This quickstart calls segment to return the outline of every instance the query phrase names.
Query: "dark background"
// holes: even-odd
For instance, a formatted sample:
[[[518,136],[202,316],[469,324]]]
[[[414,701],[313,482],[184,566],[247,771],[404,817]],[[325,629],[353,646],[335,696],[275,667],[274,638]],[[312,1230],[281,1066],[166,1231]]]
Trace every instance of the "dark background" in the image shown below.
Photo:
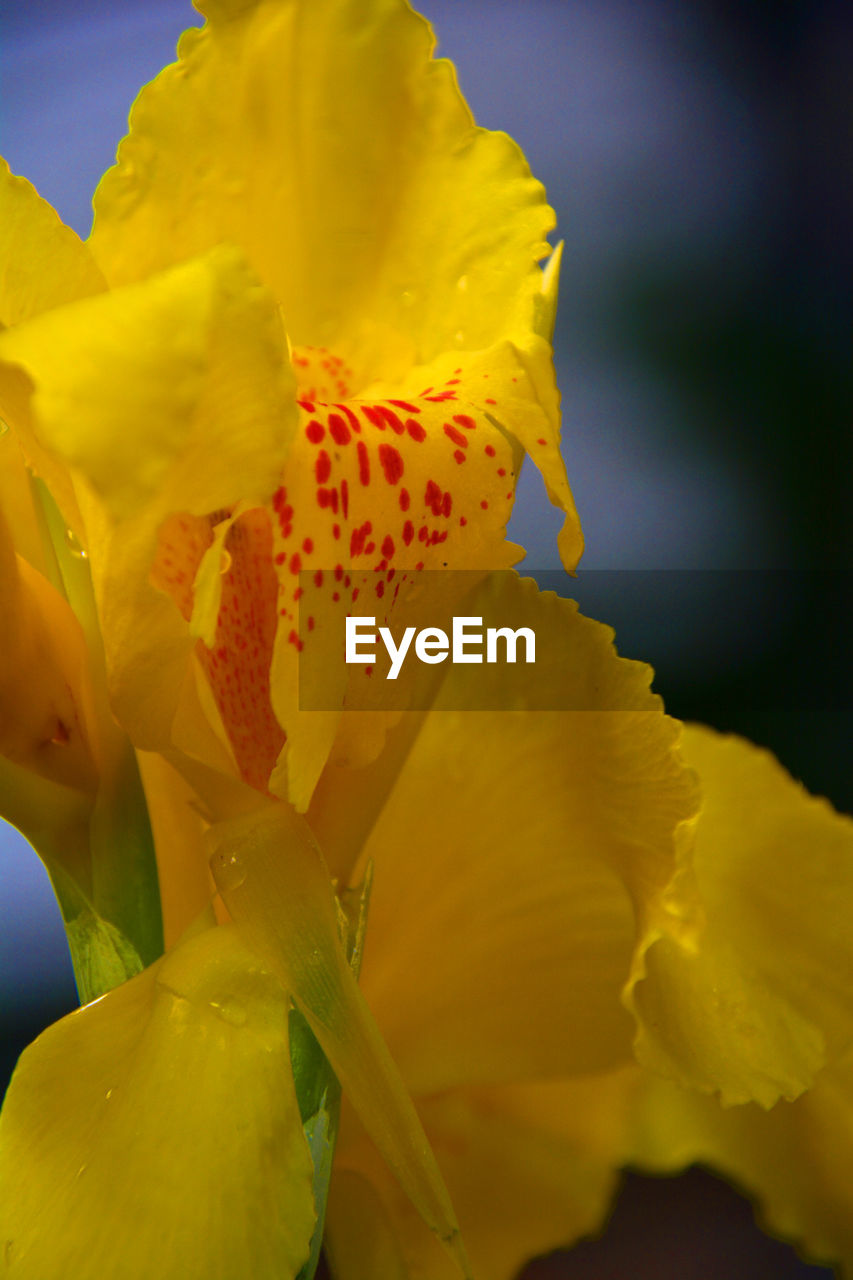
[[[588,545],[578,580],[560,585],[589,613],[615,625],[620,652],[652,662],[669,710],[768,744],[804,784],[851,811],[850,575],[853,549],[848,493],[851,473],[851,68],[853,9],[841,0],[763,4],[665,0],[423,0],[479,122],[517,137],[557,210],[565,251],[555,353],[564,401],[565,454]],[[110,162],[135,89],[170,59],[178,32],[196,17],[180,0],[151,0],[143,5],[32,0],[0,16],[0,149],[84,235],[88,228],[90,191]],[[602,1241],[530,1268],[529,1278],[783,1280],[828,1274],[799,1265],[792,1252],[753,1231],[749,1206],[709,1176],[696,1172],[676,1181],[631,1178]],[[40,1027],[74,1004],[60,930],[34,863],[3,847],[0,869],[0,1074]],[[528,566],[553,571],[555,520],[544,519],[538,479],[525,473],[511,533],[529,549]]]

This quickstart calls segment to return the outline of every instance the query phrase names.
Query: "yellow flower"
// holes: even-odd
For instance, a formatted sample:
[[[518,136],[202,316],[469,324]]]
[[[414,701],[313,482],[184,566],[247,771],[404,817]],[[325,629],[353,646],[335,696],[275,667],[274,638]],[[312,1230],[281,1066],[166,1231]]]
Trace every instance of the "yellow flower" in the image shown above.
[[[752,748],[688,730],[686,756],[642,665],[616,658],[610,631],[504,570],[518,557],[503,536],[522,454],[530,453],[566,518],[560,549],[573,568],[582,544],[560,457],[550,345],[557,262],[540,269],[552,215],[512,142],[474,128],[448,64],[430,60],[430,31],[402,0],[208,0],[206,27],[182,38],[179,61],[142,92],[117,164],[98,189],[93,238],[82,245],[22,180],[0,173],[0,411],[13,430],[0,446],[11,533],[0,537],[0,584],[11,615],[0,688],[8,768],[63,790],[45,843],[49,857],[72,826],[97,846],[99,796],[122,799],[103,749],[105,695],[139,752],[157,850],[168,951],[137,975],[50,1029],[21,1058],[0,1123],[0,1235],[6,1272],[23,1280],[106,1276],[298,1277],[315,1262],[335,1120],[334,1085],[297,1012],[322,1046],[346,1097],[328,1218],[327,1247],[338,1280],[448,1277],[468,1270],[456,1216],[480,1280],[506,1280],[526,1258],[597,1227],[624,1161],[668,1169],[698,1154],[764,1191],[776,1223],[833,1256],[850,1250],[842,1211],[781,1182],[770,1154],[826,1120],[849,1084],[851,947],[842,909],[850,899],[851,825],[801,794]],[[390,710],[364,671],[334,684],[331,711],[300,711],[296,668],[362,591],[399,621],[425,568],[469,570],[443,579],[443,599],[497,626],[533,625],[540,644],[533,674],[495,673],[483,711],[465,710],[472,686],[465,670],[441,669],[422,710]],[[91,567],[96,609],[80,630],[66,602],[46,585],[25,497],[29,469],[37,473]],[[849,1157],[842,1135],[827,1162],[831,1171]],[[713,1094],[737,1108],[716,1125]],[[222,923],[213,923],[210,854]],[[315,613],[299,607],[307,574]]]
[[[356,15],[347,3],[268,3],[210,5],[206,29],[185,35],[178,62],[142,93],[118,165],[99,188],[93,237],[81,245],[23,181],[3,172],[0,404],[16,440],[5,463],[20,472],[23,459],[49,491],[91,569],[112,707],[137,748],[159,755],[142,761],[159,851],[168,937],[174,939],[211,899],[197,819],[169,766],[182,772],[214,827],[221,894],[260,956],[305,1014],[378,1144],[430,1224],[463,1257],[452,1211],[411,1103],[345,961],[326,861],[282,800],[306,810],[328,761],[343,771],[374,762],[400,713],[345,716],[346,683],[332,712],[305,717],[298,710],[296,667],[303,646],[319,644],[360,591],[387,596],[386,618],[404,606],[422,569],[453,566],[482,576],[519,558],[504,536],[521,458],[529,450],[567,516],[560,546],[570,567],[580,554],[580,535],[559,452],[557,400],[549,344],[558,263],[540,270],[553,217],[514,143],[475,128],[447,64],[432,62],[429,27],[400,0],[359,9],[355,47],[346,36]],[[178,950],[89,1015],[119,1027],[123,1007],[136,1027],[155,990],[209,992],[205,982],[258,985],[258,970],[225,929],[189,946],[212,949],[186,979]],[[291,1187],[311,1164],[285,1094],[286,1134],[302,1162],[281,1172],[294,1222],[286,1245],[273,1239],[270,1266],[288,1266],[315,1222]],[[288,842],[287,855],[251,868],[246,919],[230,866],[236,848],[268,851],[274,837]],[[330,864],[342,866],[355,851],[354,824],[325,841]],[[300,572],[310,574],[317,603],[299,635]],[[24,1266],[37,1269],[38,1243],[29,1243]],[[10,1240],[20,1246],[20,1223],[9,1222]],[[369,824],[369,805],[350,809]]]
[[[118,162],[98,187],[93,234],[85,247],[56,226],[41,235],[38,259],[13,231],[49,217],[20,180],[5,190],[14,225],[8,250],[22,259],[10,289],[36,295],[20,326],[0,339],[4,410],[90,556],[104,633],[113,705],[139,747],[175,751],[207,764],[218,755],[228,771],[305,809],[330,751],[367,761],[381,743],[381,723],[369,734],[331,712],[300,719],[296,702],[296,652],[310,637],[297,626],[300,571],[326,575],[315,630],[367,589],[353,571],[506,568],[521,554],[503,538],[524,451],[541,469],[552,498],[568,512],[560,544],[569,568],[579,557],[582,542],[558,447],[559,423],[550,347],[557,263],[540,270],[554,216],[512,141],[475,128],[448,63],[430,59],[431,32],[402,0],[356,7],[338,0],[312,4],[259,2],[209,5],[207,27],[184,34],[178,63],[141,92]],[[42,281],[45,244],[56,247],[55,297]],[[251,620],[232,606],[258,574]],[[190,726],[196,719],[214,724],[203,742]],[[199,680],[208,704],[196,718]]]

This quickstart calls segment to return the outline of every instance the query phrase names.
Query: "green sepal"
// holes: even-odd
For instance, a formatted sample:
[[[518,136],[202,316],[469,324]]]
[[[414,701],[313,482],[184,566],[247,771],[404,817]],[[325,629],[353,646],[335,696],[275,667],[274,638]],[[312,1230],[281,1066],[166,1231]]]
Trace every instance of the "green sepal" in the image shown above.
[[[326,1207],[340,1114],[341,1090],[338,1080],[306,1020],[297,1009],[291,1008],[289,1015],[290,1053],[297,1098],[305,1136],[314,1166],[313,1190],[317,1220],[311,1243],[311,1253],[295,1280],[313,1280],[319,1261],[323,1240]],[[371,865],[360,888],[345,892],[339,900],[339,925],[349,961],[357,978],[360,969],[372,874]]]

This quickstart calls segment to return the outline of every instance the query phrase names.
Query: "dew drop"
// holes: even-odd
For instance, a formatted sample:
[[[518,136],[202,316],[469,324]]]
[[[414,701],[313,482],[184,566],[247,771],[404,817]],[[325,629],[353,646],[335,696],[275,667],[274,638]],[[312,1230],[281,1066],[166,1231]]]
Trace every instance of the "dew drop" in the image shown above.
[[[231,1025],[237,1027],[245,1026],[247,1019],[247,1013],[244,1005],[235,1001],[212,1001],[208,1004],[218,1018]]]
[[[220,562],[219,573],[223,576],[229,572],[232,566],[232,555],[227,549],[223,549]]]
[[[112,1098],[114,1091],[113,1087],[106,1091],[105,1100],[108,1101]]]
[[[68,528],[65,532],[64,538],[67,546],[72,555],[79,559],[88,559],[88,554],[77,536],[72,529]]]
[[[88,1167],[87,1163],[83,1163],[78,1169],[75,1175],[75,1180],[79,1179],[86,1171]]]
[[[460,347],[464,345],[465,339],[464,332],[460,330],[455,333],[453,340],[456,346]]]
[[[210,864],[215,883],[220,891],[226,894],[240,888],[246,878],[246,869],[243,859],[237,854],[216,853],[211,859]]]
[[[459,291],[463,292],[467,291],[469,282],[467,275],[463,274],[457,281],[456,287]]]
[[[4,436],[9,430],[8,424],[0,417],[0,437]]]
[[[410,290],[403,290],[401,297],[401,301],[405,307],[412,307],[416,301],[416,294]]]

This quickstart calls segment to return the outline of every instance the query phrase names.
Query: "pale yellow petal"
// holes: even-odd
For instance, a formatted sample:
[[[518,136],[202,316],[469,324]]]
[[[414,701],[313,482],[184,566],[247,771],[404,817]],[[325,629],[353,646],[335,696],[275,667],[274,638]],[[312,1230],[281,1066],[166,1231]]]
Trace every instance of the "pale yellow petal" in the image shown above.
[[[312,1170],[293,1087],[287,1035],[287,996],[242,947],[233,929],[214,928],[186,943],[138,977],[48,1029],[24,1054],[8,1091],[0,1123],[0,1225],[8,1273],[23,1280],[95,1280],[121,1275],[122,1280],[200,1276],[213,1280],[250,1276],[263,1280],[292,1280],[307,1257],[314,1221]]]

